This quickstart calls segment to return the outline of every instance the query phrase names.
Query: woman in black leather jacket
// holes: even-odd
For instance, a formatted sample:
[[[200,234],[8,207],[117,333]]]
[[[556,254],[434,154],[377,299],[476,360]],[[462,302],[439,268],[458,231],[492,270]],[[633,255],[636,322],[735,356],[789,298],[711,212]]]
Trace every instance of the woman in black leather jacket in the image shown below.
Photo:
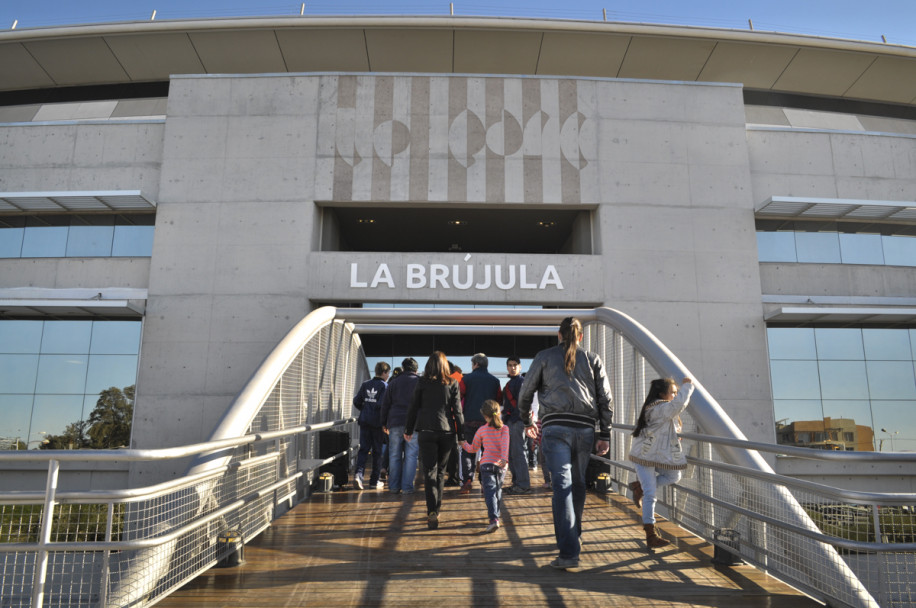
[[[415,429],[420,432],[418,440],[425,481],[425,488],[428,516],[427,521],[428,529],[437,529],[445,479],[445,473],[456,438],[456,428],[460,434],[457,439],[462,442],[464,420],[460,404],[458,384],[449,374],[449,365],[443,352],[435,351],[428,359],[424,372],[417,384],[408,412],[404,438],[409,442]]]

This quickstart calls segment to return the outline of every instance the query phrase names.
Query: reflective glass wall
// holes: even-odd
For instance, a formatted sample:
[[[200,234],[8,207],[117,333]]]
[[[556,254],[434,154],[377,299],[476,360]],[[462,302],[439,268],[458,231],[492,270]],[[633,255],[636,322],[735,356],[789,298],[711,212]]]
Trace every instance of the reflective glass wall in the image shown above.
[[[757,238],[759,262],[786,262],[840,264],[860,264],[902,266],[916,266],[916,237],[906,236],[820,231],[816,232],[804,231],[757,231]]]
[[[141,331],[141,321],[60,321],[2,320],[0,326],[0,449],[33,449],[49,446],[50,442],[60,443],[59,437],[70,436],[69,446],[73,447],[73,432],[80,424],[88,420],[99,403],[101,394],[114,386],[121,391],[136,384]]]
[[[769,328],[767,332],[776,422],[777,442],[786,444],[834,450],[916,451],[916,329],[827,328]]]
[[[0,258],[81,257],[151,257],[155,214],[145,214],[58,215],[0,216]]]

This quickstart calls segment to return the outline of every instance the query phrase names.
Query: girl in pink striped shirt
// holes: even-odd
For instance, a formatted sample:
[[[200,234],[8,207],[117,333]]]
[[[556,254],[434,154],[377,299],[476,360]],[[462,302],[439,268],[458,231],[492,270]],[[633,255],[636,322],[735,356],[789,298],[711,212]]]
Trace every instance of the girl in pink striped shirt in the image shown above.
[[[463,442],[462,447],[466,452],[475,453],[482,448],[484,449],[480,462],[481,482],[489,519],[489,523],[485,531],[487,533],[493,532],[500,527],[500,511],[499,504],[502,497],[502,486],[508,463],[509,441],[509,429],[503,424],[499,404],[494,400],[486,400],[480,410],[487,423],[477,430],[472,443]]]

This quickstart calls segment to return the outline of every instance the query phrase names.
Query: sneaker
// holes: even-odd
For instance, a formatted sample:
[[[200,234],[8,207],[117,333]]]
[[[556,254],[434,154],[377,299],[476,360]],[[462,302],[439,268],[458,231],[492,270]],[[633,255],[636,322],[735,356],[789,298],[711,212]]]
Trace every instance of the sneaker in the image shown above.
[[[386,481],[388,477],[388,473],[386,469],[380,469],[380,478],[382,481]]]
[[[385,486],[385,483],[382,481],[378,481],[377,483],[376,481],[375,488],[377,490],[384,490]]]
[[[501,526],[500,522],[498,518],[491,521],[485,529],[485,533],[491,533],[497,530]]]
[[[504,491],[506,494],[515,495],[527,495],[532,493],[534,491],[530,488],[523,488],[519,486],[512,486]]]
[[[578,559],[567,559],[558,557],[549,564],[550,567],[562,570],[565,570],[573,568],[577,568],[579,564]]]
[[[429,530],[436,530],[438,527],[438,515],[435,511],[428,514],[427,526]]]
[[[462,485],[460,491],[459,489],[459,494],[469,494],[473,484],[473,482],[469,480]]]
[[[363,475],[361,472],[357,472],[354,478],[354,481],[359,490],[363,490],[364,488],[364,480]]]

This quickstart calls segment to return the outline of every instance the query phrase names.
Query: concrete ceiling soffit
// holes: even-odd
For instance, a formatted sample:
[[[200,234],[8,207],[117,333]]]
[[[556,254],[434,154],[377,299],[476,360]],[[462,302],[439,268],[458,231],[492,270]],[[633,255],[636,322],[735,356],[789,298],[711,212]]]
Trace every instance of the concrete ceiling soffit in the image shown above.
[[[171,74],[198,74],[204,72],[204,68],[187,33],[163,33],[154,34],[123,36],[106,36],[104,40],[112,50],[132,81],[141,82],[167,80]]]
[[[852,98],[886,100],[898,103],[916,103],[916,59],[880,56],[871,64],[861,77],[846,91],[845,95]]]
[[[797,47],[723,41],[719,41],[716,45],[699,75],[698,80],[706,82],[723,82],[742,83],[745,87],[759,89],[770,89],[774,84],[798,51]]]
[[[369,72],[369,59],[366,47],[366,37],[363,29],[319,29],[295,29],[277,30],[276,34],[285,63],[290,72],[341,71]]]
[[[629,35],[595,33],[575,33],[546,31],[543,36],[536,73],[544,75],[561,75],[603,77],[613,78],[617,76],[631,39]]]
[[[619,78],[632,78],[683,81],[695,81],[701,72],[716,44],[715,40],[701,39],[667,38],[652,36],[633,36],[620,70]]]
[[[453,46],[454,34],[452,29],[421,30],[409,29],[382,29],[365,29],[365,37],[371,70],[378,72],[417,72],[450,73],[453,69]]]
[[[0,44],[0,89],[20,89],[53,86],[54,82],[20,42]]]
[[[772,87],[777,90],[805,93],[818,95],[843,96],[863,74],[876,58],[876,54],[836,50],[801,48]]]
[[[87,38],[37,40],[23,43],[25,47],[57,85],[65,86],[74,85],[119,83],[129,82],[130,78],[111,49],[101,37],[85,37]]]
[[[246,30],[234,31],[190,32],[189,36],[206,73],[211,74],[268,73],[281,73],[287,71],[274,29]]]
[[[454,72],[459,73],[509,74],[535,74],[537,69],[537,60],[541,44],[542,32],[529,31],[458,30],[454,34]]]

